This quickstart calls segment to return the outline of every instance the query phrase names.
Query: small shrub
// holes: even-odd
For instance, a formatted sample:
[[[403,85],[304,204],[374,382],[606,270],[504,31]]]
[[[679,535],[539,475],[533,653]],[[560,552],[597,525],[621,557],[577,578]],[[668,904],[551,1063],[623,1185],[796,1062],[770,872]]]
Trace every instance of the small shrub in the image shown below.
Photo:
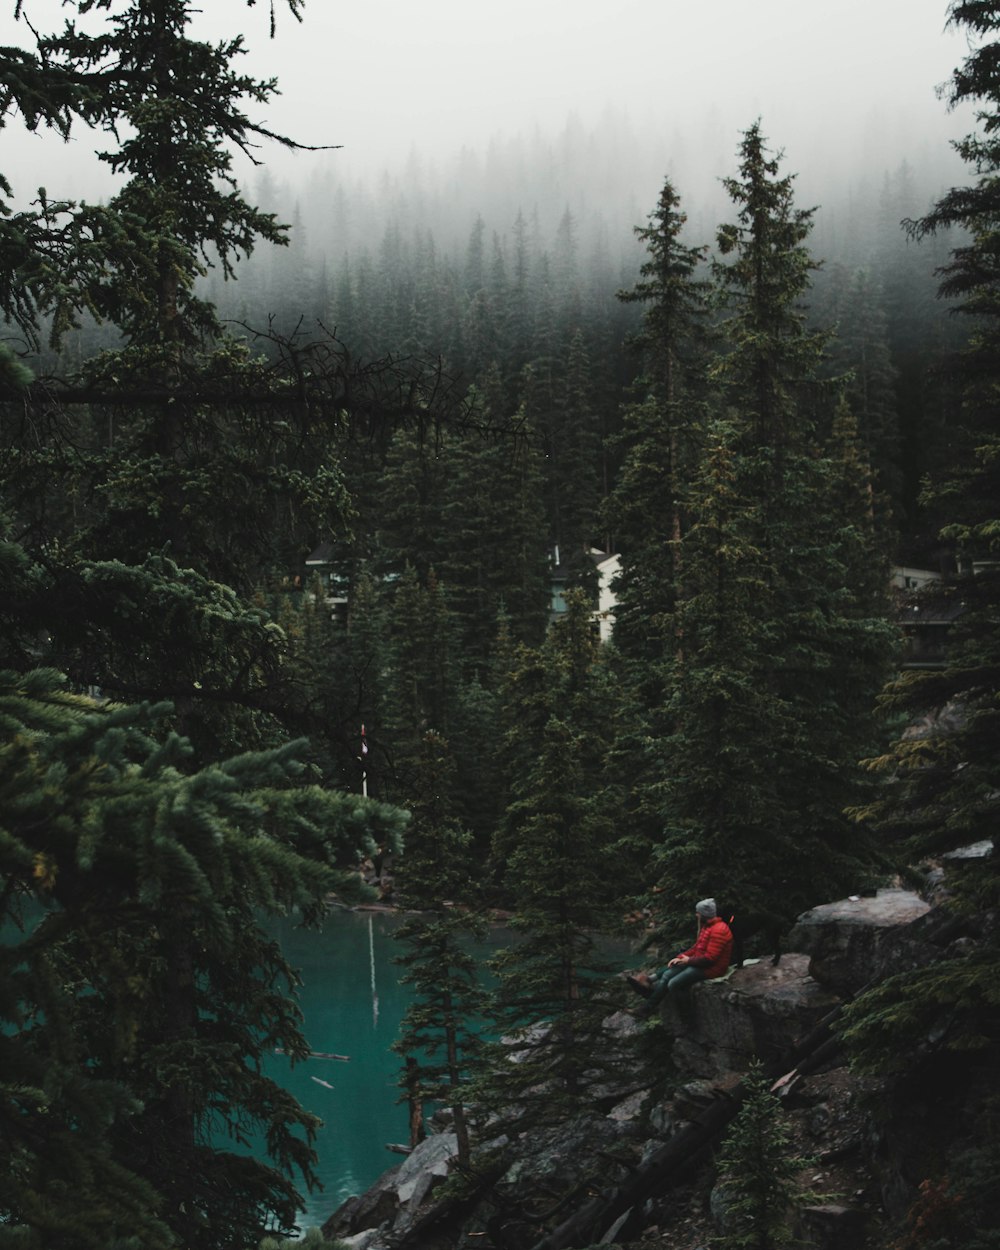
[[[780,1104],[769,1090],[769,1085],[758,1063],[747,1074],[745,1100],[724,1141],[718,1160],[719,1183],[716,1188],[721,1200],[723,1230],[713,1243],[721,1250],[776,1250],[792,1241],[792,1217],[796,1208],[809,1200],[796,1185],[798,1174],[809,1161],[794,1155]]]

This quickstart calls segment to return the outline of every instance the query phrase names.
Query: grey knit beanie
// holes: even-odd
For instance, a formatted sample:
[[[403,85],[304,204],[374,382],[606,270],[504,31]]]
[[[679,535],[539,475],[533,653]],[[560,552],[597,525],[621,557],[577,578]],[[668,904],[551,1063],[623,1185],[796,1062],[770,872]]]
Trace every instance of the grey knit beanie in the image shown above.
[[[696,913],[706,919],[710,919],[716,917],[717,911],[715,900],[711,898],[701,900],[697,903],[695,909]]]

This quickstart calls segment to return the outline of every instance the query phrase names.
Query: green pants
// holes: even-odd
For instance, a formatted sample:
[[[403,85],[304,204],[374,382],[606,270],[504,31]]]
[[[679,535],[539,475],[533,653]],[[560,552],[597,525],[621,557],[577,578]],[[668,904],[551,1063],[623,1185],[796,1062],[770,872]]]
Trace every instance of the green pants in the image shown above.
[[[705,974],[702,968],[689,965],[676,965],[661,970],[654,979],[653,989],[649,1001],[653,1004],[660,1002],[665,996],[668,991],[672,994],[689,989],[693,984],[705,979]]]

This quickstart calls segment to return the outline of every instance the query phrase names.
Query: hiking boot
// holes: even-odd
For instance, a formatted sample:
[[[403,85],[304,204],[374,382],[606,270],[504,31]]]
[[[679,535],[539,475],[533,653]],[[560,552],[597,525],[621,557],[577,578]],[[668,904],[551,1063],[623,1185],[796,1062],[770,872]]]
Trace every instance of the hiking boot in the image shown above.
[[[649,998],[652,993],[652,987],[646,982],[633,975],[626,975],[625,979],[632,990],[644,998]]]

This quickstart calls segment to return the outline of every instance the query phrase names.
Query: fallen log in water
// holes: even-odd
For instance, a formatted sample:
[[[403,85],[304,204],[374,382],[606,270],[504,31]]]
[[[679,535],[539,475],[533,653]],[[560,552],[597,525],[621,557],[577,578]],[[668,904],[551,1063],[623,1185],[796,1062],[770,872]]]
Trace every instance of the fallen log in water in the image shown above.
[[[324,1052],[308,1051],[306,1057],[312,1058],[343,1061],[346,1062],[350,1061],[350,1056],[346,1055],[329,1052]],[[275,1047],[274,1054],[289,1054],[285,1049]]]

